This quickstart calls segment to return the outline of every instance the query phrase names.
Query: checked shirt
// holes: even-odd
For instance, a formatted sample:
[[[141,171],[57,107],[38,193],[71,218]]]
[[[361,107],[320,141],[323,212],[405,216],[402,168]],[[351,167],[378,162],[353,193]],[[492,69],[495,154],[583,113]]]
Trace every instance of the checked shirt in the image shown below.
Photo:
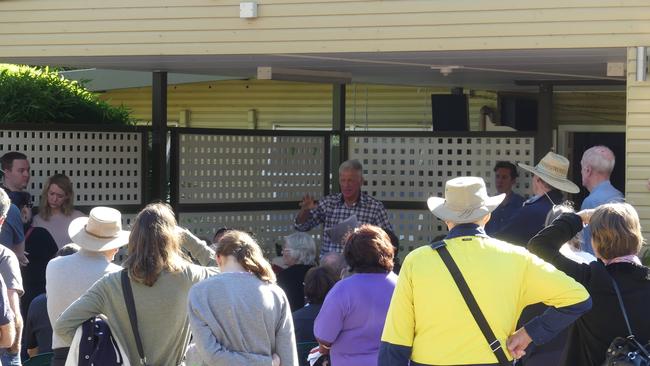
[[[299,231],[310,231],[313,227],[323,224],[325,230],[329,229],[350,217],[352,215],[356,215],[357,221],[361,224],[370,224],[381,227],[385,230],[393,230],[388,218],[387,212],[381,202],[362,192],[358,201],[352,207],[348,207],[345,203],[341,193],[328,195],[322,198],[319,202],[317,207],[311,210],[308,220],[301,224],[294,222],[295,229]],[[328,233],[324,231],[321,249],[321,255],[330,252],[343,252],[343,246],[337,243],[332,243]]]

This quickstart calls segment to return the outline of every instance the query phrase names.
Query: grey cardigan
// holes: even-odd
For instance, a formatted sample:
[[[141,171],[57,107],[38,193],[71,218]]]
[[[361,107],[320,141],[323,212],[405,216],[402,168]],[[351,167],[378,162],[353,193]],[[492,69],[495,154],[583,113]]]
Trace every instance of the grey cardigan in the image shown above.
[[[270,366],[272,361],[272,354],[278,354],[282,366],[298,366],[293,324],[288,302],[285,294],[277,285],[265,283],[250,273],[224,273],[193,286],[189,295],[189,314],[191,328],[197,350],[204,365],[219,366]]]

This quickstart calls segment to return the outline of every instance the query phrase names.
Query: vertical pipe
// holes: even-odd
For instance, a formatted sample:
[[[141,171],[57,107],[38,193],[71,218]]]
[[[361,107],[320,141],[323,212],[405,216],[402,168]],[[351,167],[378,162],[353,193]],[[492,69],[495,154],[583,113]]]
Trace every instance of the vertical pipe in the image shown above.
[[[638,46],[636,54],[636,81],[639,82],[646,81],[647,71],[647,56],[646,47],[642,46]]]

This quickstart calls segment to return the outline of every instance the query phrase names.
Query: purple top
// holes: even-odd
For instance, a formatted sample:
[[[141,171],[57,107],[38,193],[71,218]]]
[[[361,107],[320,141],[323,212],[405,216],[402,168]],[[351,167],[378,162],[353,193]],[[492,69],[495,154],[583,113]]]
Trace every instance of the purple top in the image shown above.
[[[330,354],[332,364],[338,366],[377,366],[381,336],[390,302],[397,279],[397,275],[391,273],[363,273],[355,274],[337,283],[327,295],[314,324],[314,334],[317,339],[332,343]]]

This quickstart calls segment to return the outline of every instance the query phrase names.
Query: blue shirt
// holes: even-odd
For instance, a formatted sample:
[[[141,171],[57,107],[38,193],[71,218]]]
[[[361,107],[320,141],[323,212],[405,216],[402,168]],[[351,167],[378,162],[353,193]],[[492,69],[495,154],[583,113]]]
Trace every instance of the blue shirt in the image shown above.
[[[485,227],[486,234],[491,235],[500,231],[508,222],[510,218],[514,216],[522,207],[525,200],[522,196],[512,191],[506,198],[491,214],[490,220]]]
[[[524,202],[522,207],[506,224],[500,231],[492,234],[491,236],[507,242],[525,247],[530,239],[538,233],[544,226],[546,218],[553,205],[560,204],[563,200],[562,194],[559,190],[553,189],[545,195],[537,196],[531,198]]]
[[[23,224],[20,211],[16,205],[12,204],[11,203],[10,208],[5,221],[2,225],[0,232],[0,244],[4,245],[10,248],[23,242],[24,238]]]
[[[609,180],[606,180],[594,187],[590,193],[584,200],[581,206],[581,210],[592,209],[607,203],[614,203],[623,202],[624,200],[623,194],[613,186]],[[582,250],[594,254],[594,253],[591,243],[591,233],[588,225],[583,230]]]

